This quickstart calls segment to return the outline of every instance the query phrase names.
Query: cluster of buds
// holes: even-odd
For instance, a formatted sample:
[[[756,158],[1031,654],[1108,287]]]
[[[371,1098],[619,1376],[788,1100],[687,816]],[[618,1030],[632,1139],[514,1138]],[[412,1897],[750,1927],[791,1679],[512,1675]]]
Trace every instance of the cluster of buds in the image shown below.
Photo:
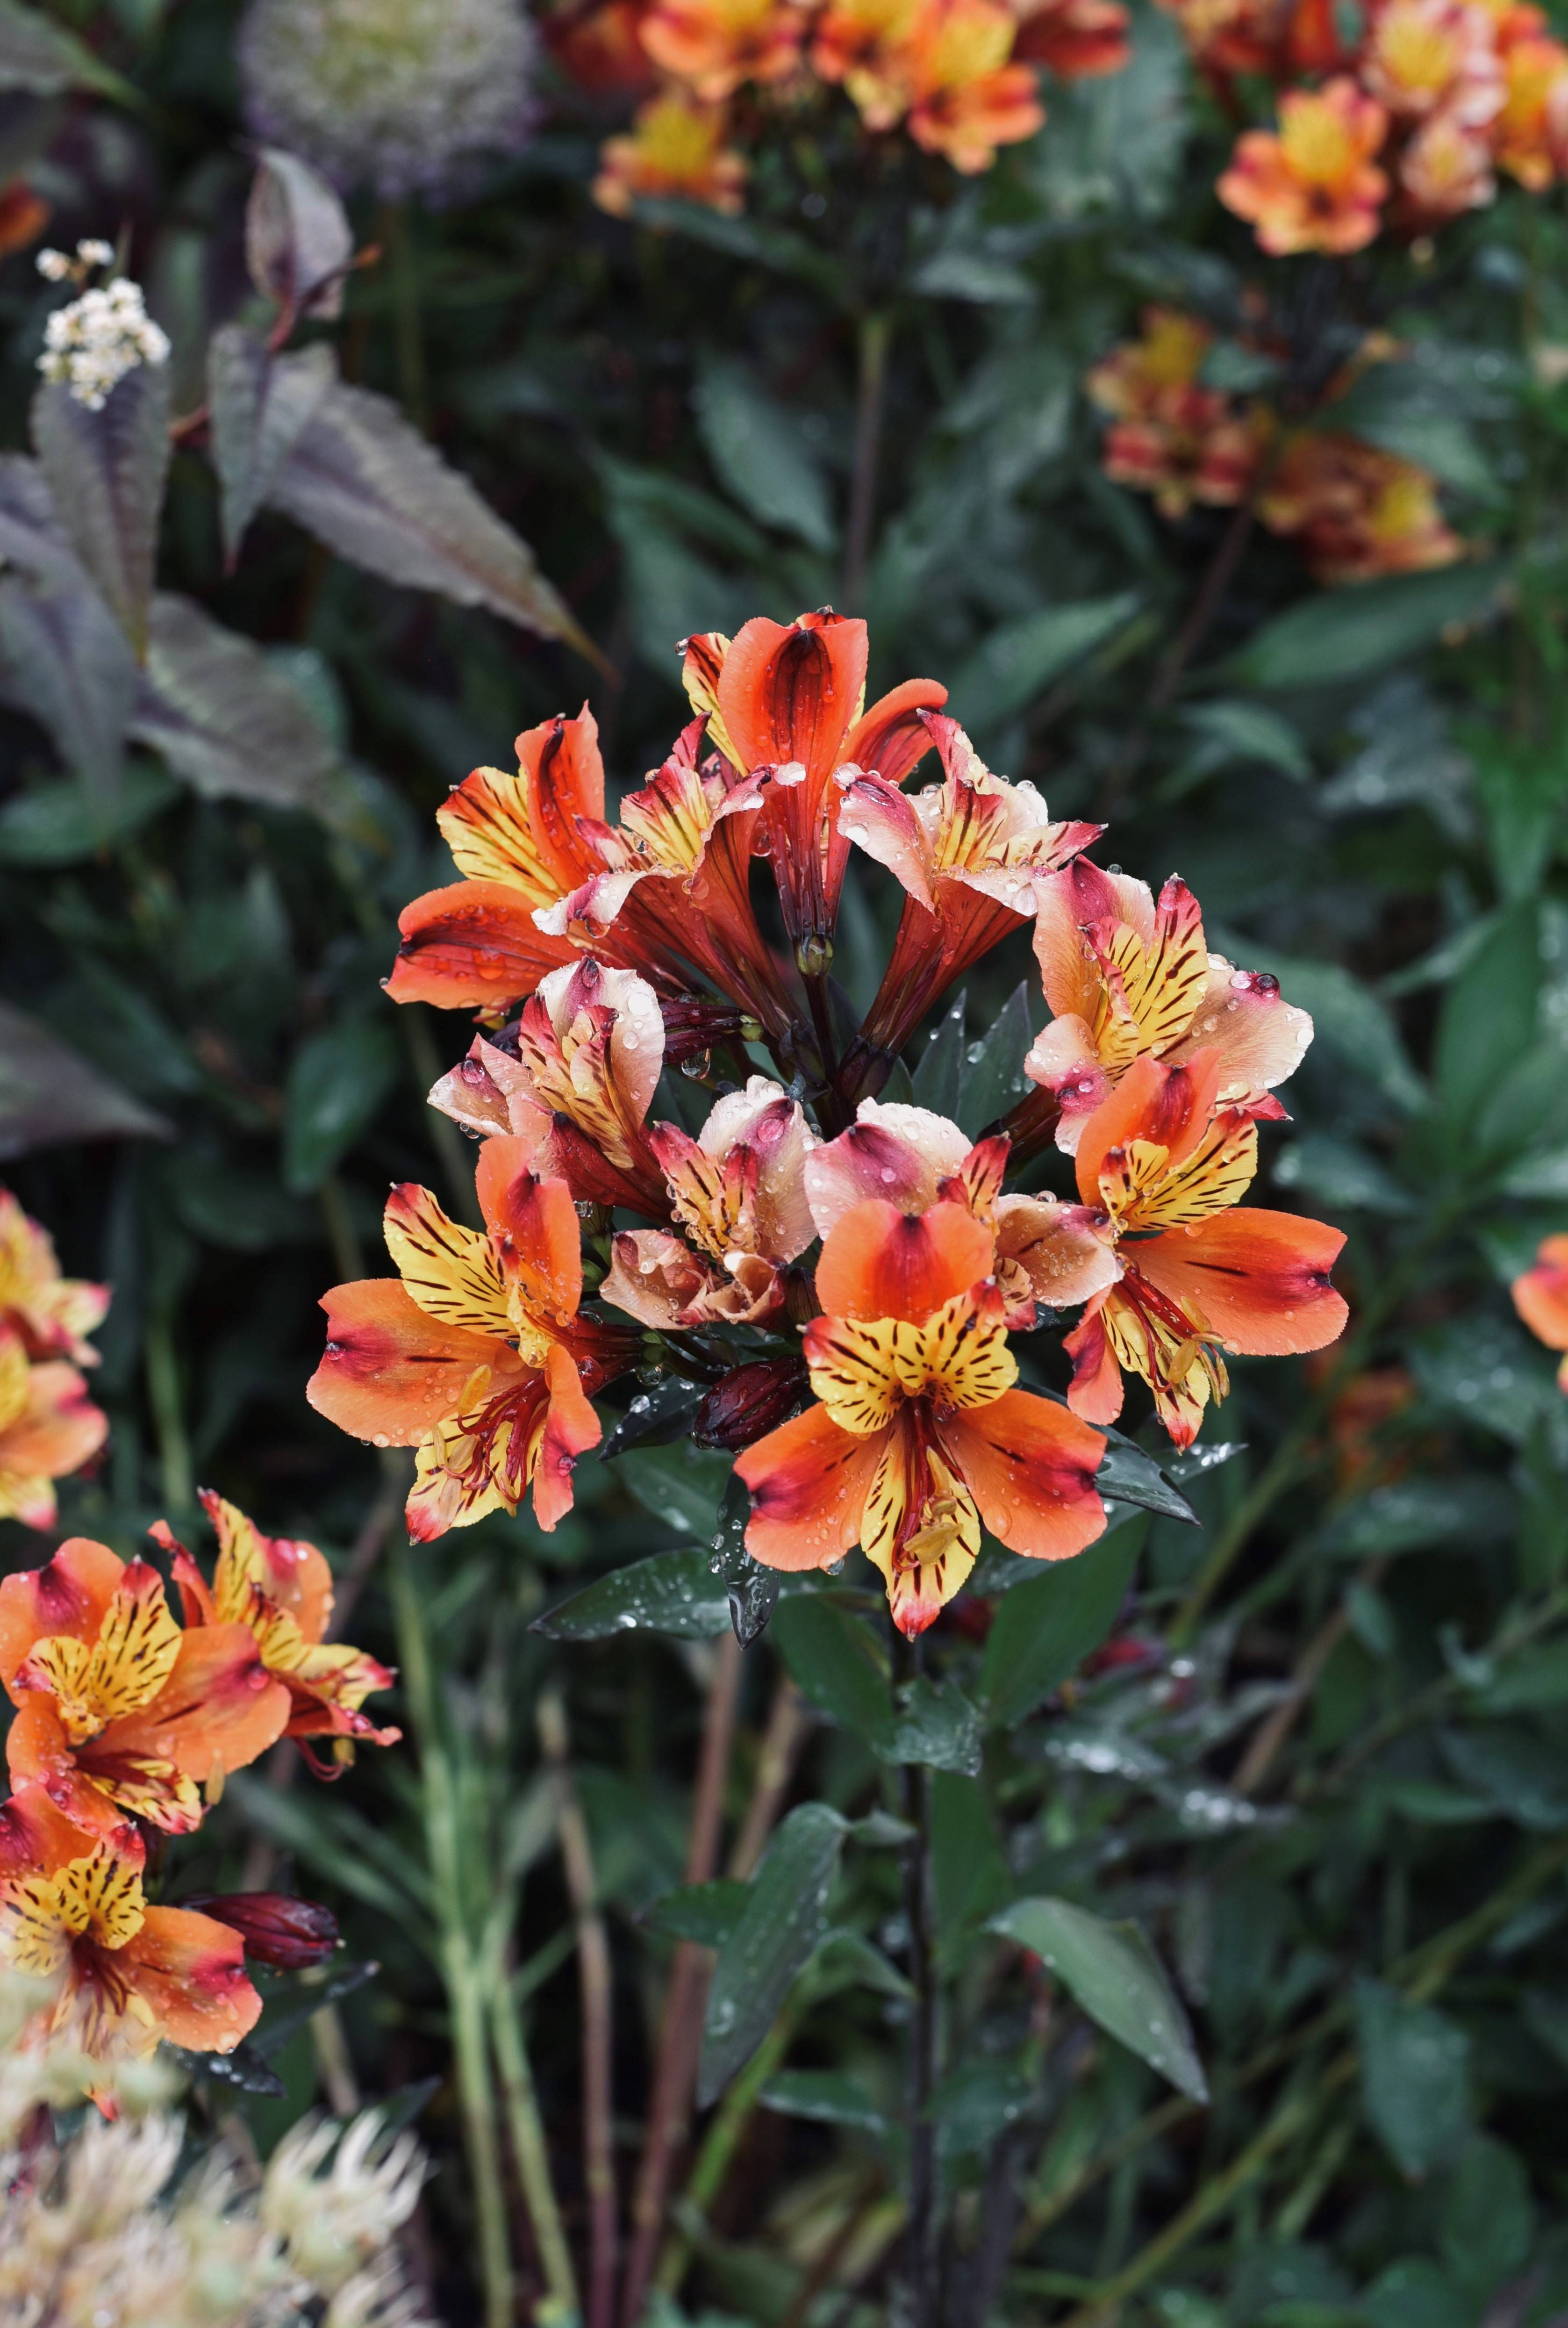
[[[794,115],[814,90],[842,88],[869,133],[904,132],[917,146],[970,174],[989,169],[1000,146],[1030,136],[1044,121],[1037,67],[1068,80],[1117,70],[1127,61],[1127,12],[1121,0],[604,0],[586,10],[567,7],[547,21],[546,31],[566,68],[589,88],[624,90],[643,98],[629,133],[606,141],[594,192],[602,208],[627,215],[639,197],[679,195],[731,213],[740,209],[747,167],[745,155],[730,144],[734,104],[744,90],[754,112],[764,105]]]
[[[1276,91],[1277,125],[1244,131],[1217,189],[1227,208],[1253,226],[1260,247],[1274,256],[1310,250],[1342,254],[1364,249],[1385,228],[1414,239],[1494,199],[1499,170],[1534,192],[1551,186],[1568,165],[1568,49],[1551,34],[1545,12],[1525,0],[1379,0],[1348,10],[1322,0],[1160,0],[1179,21],[1201,70],[1232,114],[1259,76]]]
[[[269,1895],[248,1894],[174,1907],[149,1902],[143,1885],[149,1840],[194,1833],[230,1773],[289,1735],[323,1775],[336,1775],[359,1742],[392,1743],[399,1732],[373,1726],[361,1704],[394,1676],[362,1652],[327,1638],[333,1601],[329,1566],[315,1545],[265,1536],[232,1505],[204,1492],[220,1545],[211,1582],[162,1522],[151,1533],[172,1560],[183,1622],[177,1621],[164,1579],[147,1560],[125,1563],[108,1546],[82,1537],[67,1539],[46,1565],[0,1581],[0,1679],[15,1709],[5,1744],[14,1793],[0,1809],[0,1965],[52,1985],[23,2043],[68,2043],[107,2070],[99,2106],[112,2112],[114,2066],[148,2054],[162,2038],[197,2051],[230,2051],[254,2024],[262,2006],[244,1959],[294,1969],[320,1960],[336,1943],[335,1927],[324,1909]]]
[[[405,909],[392,996],[477,1011],[482,1030],[431,1099],[477,1138],[478,1232],[451,1220],[426,1188],[394,1188],[384,1228],[398,1275],[334,1288],[313,1403],[361,1440],[418,1450],[408,1525],[423,1539],[523,1500],[548,1531],[571,1506],[573,1464],[602,1437],[597,1396],[650,1366],[705,1387],[694,1433],[731,1452],[752,1502],[745,1544],[769,1567],[830,1567],[858,1544],[882,1572],[895,1621],[911,1637],[929,1626],[971,1575],[985,1529],[1026,1557],[1069,1557],[1106,1525],[1095,1477],[1130,1374],[1183,1448],[1227,1387],[1225,1355],[1311,1351],[1337,1338],[1347,1312],[1329,1277],[1343,1238],[1319,1223],[1237,1206],[1256,1170],[1258,1131],[1312,1033],[1273,981],[1208,953],[1197,902],[1177,878],[1160,893],[1088,859],[1100,827],[1053,821],[1037,790],[991,773],[930,680],[912,679],[866,706],[867,626],[827,611],[687,640],[682,671],[694,718],[612,826],[592,716],[559,717],[519,737],[517,774],[483,767],[456,788],[439,817],[462,878]],[[978,1134],[887,1091],[916,1032],[965,970],[1014,934],[1032,934],[1049,1024],[1016,1065],[1027,1095]],[[901,911],[880,985],[862,1019],[831,977],[835,925],[851,850],[892,876]],[[1080,1305],[1066,1403],[1026,1386],[1031,1335]],[[676,1121],[694,1068],[710,1089],[702,1121]],[[689,1047],[705,1020],[714,1037],[705,1058]],[[906,789],[930,754],[936,781]],[[758,861],[774,892],[759,920]],[[677,1031],[684,1075],[665,1074]]]
[[[1421,465],[1333,427],[1333,404],[1353,378],[1354,367],[1332,380],[1313,425],[1289,428],[1263,399],[1241,399],[1204,384],[1203,369],[1215,334],[1189,315],[1152,306],[1143,314],[1141,338],[1119,347],[1086,377],[1092,400],[1111,417],[1102,455],[1106,474],[1117,482],[1150,493],[1163,516],[1179,519],[1193,503],[1233,507],[1247,502],[1268,530],[1297,540],[1312,577],[1330,585],[1443,566],[1461,557],[1464,544],[1442,519],[1434,476]],[[1369,346],[1364,361],[1393,352]]]
[[[91,410],[100,410],[120,380],[139,366],[164,364],[172,349],[167,334],[147,316],[142,287],[124,276],[93,286],[89,277],[115,262],[112,246],[99,239],[79,241],[74,258],[50,248],[40,252],[35,264],[48,280],[78,285],[80,296],[48,316],[38,369],[47,381],[65,385],[72,398]]]

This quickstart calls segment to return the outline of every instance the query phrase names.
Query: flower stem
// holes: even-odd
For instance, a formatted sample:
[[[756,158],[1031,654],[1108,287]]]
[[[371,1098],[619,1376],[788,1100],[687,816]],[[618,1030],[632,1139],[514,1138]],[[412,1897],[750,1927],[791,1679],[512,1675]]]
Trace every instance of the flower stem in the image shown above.
[[[875,507],[891,320],[887,312],[874,311],[860,316],[858,332],[858,389],[850,502],[845,540],[842,588],[845,610],[853,614],[859,605],[869,550]]]
[[[512,2152],[549,2295],[559,2311],[575,2318],[581,2309],[578,2287],[551,2174],[546,2136],[524,2040],[515,1985],[504,1974],[495,1985],[492,2007],[493,2037],[506,2107]]]
[[[909,2131],[909,2219],[906,2254],[912,2328],[938,2328],[940,2313],[935,2131],[930,2110],[937,2068],[937,1987],[934,1942],[930,1844],[930,1772],[923,1764],[910,1762],[899,1768],[903,1818],[914,1831],[904,1857],[904,1895],[909,1971],[915,1995],[909,2027],[907,2102]],[[896,1708],[899,1685],[915,1676],[919,1665],[917,1647],[895,1631],[892,1677]]]
[[[390,254],[396,343],[400,398],[408,418],[423,432],[427,428],[427,385],[419,299],[418,260],[406,203],[393,202],[383,207],[383,239]]]

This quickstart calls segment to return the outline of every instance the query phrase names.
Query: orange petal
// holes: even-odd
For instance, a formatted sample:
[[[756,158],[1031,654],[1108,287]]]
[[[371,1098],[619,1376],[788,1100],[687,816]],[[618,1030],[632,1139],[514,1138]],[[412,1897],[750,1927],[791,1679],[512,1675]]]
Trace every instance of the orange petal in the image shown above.
[[[141,1928],[115,1956],[115,1967],[148,2006],[160,2035],[177,2045],[195,2051],[228,2053],[249,2032],[259,2016],[262,2001],[245,1974],[243,1943],[237,1933],[209,1917],[185,1909],[146,1907]]]
[[[532,991],[548,971],[575,958],[577,950],[568,939],[549,936],[534,924],[530,899],[520,890],[492,880],[460,882],[428,893],[413,901],[399,916],[400,946],[386,990],[397,1002],[425,1000],[444,1008],[495,1009]]]
[[[381,1445],[416,1445],[441,1419],[458,1411],[476,1372],[487,1367],[495,1384],[528,1372],[507,1344],[430,1318],[415,1304],[396,1280],[362,1281],[335,1288],[321,1302],[329,1318],[326,1354],[306,1387],[306,1395],[317,1411],[351,1434]]]
[[[89,1643],[96,1640],[102,1619],[124,1576],[125,1564],[109,1548],[89,1538],[69,1538],[43,1568],[14,1572],[0,1582],[0,1680],[10,1692],[13,1677],[37,1639],[63,1635]]]
[[[0,1432],[0,1472],[54,1480],[75,1471],[99,1450],[108,1434],[108,1417],[88,1398],[85,1380],[74,1366],[59,1360],[33,1365],[29,1370],[26,1405],[18,1418]]]
[[[823,784],[841,757],[844,740],[859,715],[867,664],[867,626],[862,620],[829,615],[785,626],[758,616],[744,624],[725,652],[718,681],[717,699],[724,726],[739,756],[743,774],[765,766],[797,763],[804,766],[810,786]]]
[[[164,1757],[125,1754],[97,1739],[73,1751],[52,1702],[38,1696],[18,1712],[6,1736],[6,1758],[14,1782],[36,1781],[60,1812],[81,1828],[113,1843],[133,1816],[173,1835],[194,1832],[201,1825],[204,1808],[190,1777]]]
[[[159,1694],[145,1709],[110,1723],[100,1735],[105,1751],[144,1755],[168,1760],[196,1780],[206,1780],[217,1767],[230,1772],[252,1761],[281,1735],[289,1716],[288,1692],[262,1665],[255,1637],[247,1626],[231,1623],[204,1627],[183,1636],[174,1669]]]
[[[1093,1478],[1104,1452],[1105,1441],[1075,1416],[1031,1394],[1010,1389],[990,1405],[939,1420],[935,1427],[938,1441],[968,1486],[990,1530],[1011,1550],[1033,1558],[1060,1559],[1077,1553],[1104,1532],[1105,1514]]]
[[[1343,1233],[1326,1225],[1295,1216],[1252,1208],[1225,1213],[1137,1244],[1136,1270],[1156,1288],[1203,1319],[1216,1341],[1240,1354],[1267,1356],[1316,1350],[1338,1339],[1348,1318],[1347,1303],[1329,1283],[1329,1272],[1346,1241]]]
[[[991,1272],[992,1234],[962,1206],[941,1202],[918,1216],[906,1216],[892,1204],[877,1197],[852,1206],[840,1216],[825,1239],[816,1274],[817,1299],[829,1316],[868,1320],[895,1319],[917,1322]]]
[[[103,1837],[76,1822],[53,1802],[42,1785],[23,1778],[18,1781],[9,1800],[0,1807],[0,1877],[12,1878],[35,1870],[50,1874],[89,1854]],[[114,1829],[110,1841],[115,1855],[141,1866],[145,1858],[145,1845],[136,1827],[128,1821]]]
[[[540,1528],[551,1533],[561,1516],[572,1507],[572,1472],[577,1455],[598,1443],[602,1433],[598,1417],[583,1392],[577,1368],[568,1352],[558,1344],[551,1347],[545,1368],[550,1390],[533,1473],[533,1508]]]
[[[855,723],[843,745],[842,758],[882,777],[889,784],[900,787],[932,744],[931,733],[918,716],[922,710],[940,710],[946,702],[948,690],[939,682],[919,678],[909,680],[883,696]]]
[[[266,1536],[244,1513],[211,1490],[201,1489],[198,1497],[218,1535],[221,1559],[226,1557],[259,1585],[269,1599],[293,1617],[306,1642],[321,1641],[333,1610],[333,1591],[331,1568],[318,1547],[305,1541]],[[210,1602],[202,1621],[214,1620]],[[176,1577],[184,1591],[187,1587],[176,1563]]]
[[[752,1493],[753,1506],[746,1537],[746,1549],[764,1564],[789,1572],[824,1567],[841,1557],[859,1541],[863,1508],[881,1453],[882,1437],[857,1438],[840,1429],[821,1406],[814,1406],[747,1448],[736,1459],[735,1470]]]
[[[1113,1424],[1122,1412],[1124,1395],[1122,1376],[1103,1315],[1106,1297],[1101,1294],[1091,1300],[1078,1326],[1064,1338],[1063,1348],[1075,1362],[1075,1373],[1066,1395],[1073,1413],[1090,1423]]]
[[[581,1230],[569,1187],[563,1178],[539,1179],[530,1169],[535,1143],[530,1139],[502,1136],[486,1140],[481,1147],[476,1170],[477,1195],[485,1223],[501,1253],[506,1277],[517,1288],[529,1312],[564,1319],[576,1315],[582,1294]]]
[[[1529,1330],[1549,1348],[1568,1351],[1568,1234],[1549,1236],[1540,1244],[1535,1266],[1514,1281],[1510,1291],[1517,1313]],[[0,1585],[0,1603],[6,1588]]]
[[[1101,1203],[1100,1175],[1109,1151],[1139,1139],[1168,1148],[1172,1167],[1182,1160],[1198,1143],[1209,1123],[1222,1069],[1218,1052],[1204,1049],[1181,1066],[1172,1066],[1146,1055],[1134,1059],[1112,1094],[1084,1123],[1076,1151],[1077,1183],[1083,1203],[1095,1207]]]

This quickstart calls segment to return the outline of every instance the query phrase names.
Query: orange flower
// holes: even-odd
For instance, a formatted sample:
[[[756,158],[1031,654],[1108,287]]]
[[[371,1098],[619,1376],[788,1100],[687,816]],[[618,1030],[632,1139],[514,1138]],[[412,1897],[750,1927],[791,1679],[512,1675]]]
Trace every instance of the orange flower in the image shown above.
[[[109,1289],[105,1285],[62,1277],[50,1234],[28,1216],[10,1191],[0,1187],[0,1321],[19,1336],[30,1360],[64,1356],[79,1366],[96,1366],[99,1355],[85,1338],[101,1321],[109,1304]]]
[[[52,217],[52,206],[35,192],[23,178],[14,178],[0,188],[0,258],[5,258],[30,248],[41,236]]]
[[[1178,1447],[1191,1444],[1208,1401],[1223,1399],[1229,1386],[1221,1352],[1272,1356],[1317,1349],[1338,1338],[1348,1314],[1329,1272],[1344,1243],[1342,1232],[1307,1219],[1256,1209],[1232,1214],[1256,1171],[1257,1127],[1248,1112],[1215,1107],[1224,1069],[1219,1053],[1206,1048],[1179,1066],[1140,1056],[1084,1127],[1077,1148],[1076,1174],[1081,1201],[1103,1212],[1118,1244],[1122,1277],[1108,1292],[1095,1296],[1064,1346],[1076,1366],[1067,1399],[1075,1412],[1096,1423],[1113,1423],[1122,1405],[1122,1370],[1137,1374],[1150,1385],[1160,1420]]]
[[[817,1404],[746,1449],[735,1466],[754,1497],[746,1544],[763,1563],[793,1572],[832,1564],[858,1541],[884,1574],[894,1620],[910,1637],[925,1629],[967,1579],[980,1547],[981,1520],[1013,1550],[1040,1559],[1070,1556],[1103,1532],[1104,1511],[1093,1482],[1104,1441],[1058,1407],[1014,1387],[1018,1370],[1007,1345],[1002,1297],[991,1278],[992,1233],[961,1204],[942,1202],[917,1217],[878,1198],[851,1206],[827,1235],[816,1272],[816,1292],[825,1312],[807,1328],[803,1347]]]
[[[724,144],[728,120],[722,108],[698,101],[673,89],[653,97],[637,109],[629,133],[609,137],[601,149],[599,172],[592,183],[593,199],[601,209],[618,217],[631,216],[638,197],[683,198],[732,216],[741,212],[749,164],[740,153]]]
[[[1283,0],[1159,0],[1159,5],[1176,18],[1197,62],[1207,71],[1221,79],[1241,73],[1272,73],[1281,66],[1291,12]]]
[[[744,82],[771,83],[785,78],[797,67],[806,21],[804,11],[791,0],[656,0],[640,26],[645,52],[661,69],[690,86],[696,96],[709,103],[720,103]]]
[[[1019,23],[1012,52],[1013,61],[1042,67],[1066,82],[1122,70],[1131,57],[1129,10],[1119,0],[1010,0]]]
[[[182,1631],[168,1607],[162,1580],[146,1561],[125,1564],[109,1548],[85,1538],[71,1538],[42,1570],[17,1572],[0,1582],[0,1679],[17,1708],[5,1747],[13,1779],[36,1780],[78,1825],[105,1834],[131,1815],[174,1834],[194,1831],[204,1816],[198,1786],[255,1760],[281,1734],[289,1716],[288,1693],[266,1670],[251,1631],[236,1621]]]
[[[1433,223],[1489,203],[1497,194],[1491,153],[1483,131],[1469,128],[1444,111],[1425,121],[1398,157],[1397,172],[1399,186],[1413,224]]]
[[[396,1676],[360,1649],[325,1638],[334,1603],[330,1566],[317,1547],[306,1542],[265,1536],[243,1513],[211,1490],[202,1489],[200,1498],[219,1536],[219,1554],[211,1588],[192,1556],[160,1520],[150,1532],[171,1554],[187,1628],[245,1628],[264,1666],[288,1692],[289,1705],[285,1734],[302,1741],[327,1736],[334,1740],[333,1764],[316,1768],[333,1777],[352,1759],[353,1741],[390,1746],[402,1735],[397,1728],[378,1729],[360,1709],[367,1694],[391,1686]]]
[[[336,1287],[322,1300],[328,1316],[327,1351],[306,1389],[313,1406],[340,1427],[376,1444],[416,1447],[418,1472],[406,1510],[409,1533],[423,1542],[500,1508],[513,1513],[530,1485],[538,1524],[549,1532],[572,1504],[571,1474],[577,1455],[600,1440],[599,1422],[586,1394],[622,1370],[636,1353],[626,1338],[578,1319],[582,1270],[577,1218],[566,1181],[534,1177],[531,1142],[503,1135],[483,1143],[475,1176],[486,1234],[450,1221],[429,1191],[408,1183],[394,1189],[385,1210],[384,1234],[402,1281],[364,1281]]]
[[[1493,130],[1497,164],[1531,192],[1545,192],[1563,172],[1568,155],[1568,48],[1543,33],[1530,33],[1507,42],[1504,54],[1505,101]]]
[[[651,0],[598,0],[598,5],[577,5],[568,4],[546,10],[539,19],[540,32],[550,53],[573,82],[590,92],[643,96],[652,89],[657,78],[639,35]]]
[[[926,0],[830,0],[816,20],[811,52],[812,69],[824,80],[844,85],[867,127],[879,131],[892,128],[906,110],[910,100],[912,67],[910,39]]]
[[[1548,1348],[1568,1354],[1568,1235],[1556,1234],[1546,1237],[1539,1246],[1535,1265],[1512,1282],[1511,1292],[1516,1310],[1528,1329]],[[1560,1386],[1568,1393],[1568,1357],[1566,1354],[1557,1375]]]
[[[1105,440],[1104,470],[1114,481],[1152,493],[1162,515],[1178,519],[1195,500],[1211,505],[1233,505],[1242,500],[1256,468],[1263,443],[1261,414],[1243,416],[1227,395],[1198,386],[1198,377],[1214,334],[1195,318],[1154,305],[1143,311],[1141,339],[1120,347],[1086,376],[1085,387],[1094,402],[1114,418]]]
[[[1026,1075],[1059,1103],[1056,1145],[1073,1153],[1086,1122],[1134,1059],[1147,1055],[1185,1064],[1201,1048],[1214,1048],[1222,1060],[1217,1100],[1258,1113],[1266,1093],[1295,1072],[1313,1036],[1310,1017],[1283,1001],[1277,981],[1266,973],[1242,972],[1207,949],[1198,903],[1178,876],[1165,883],[1157,906],[1146,884],[1081,859],[1038,885],[1034,947],[1053,1017],[1024,1060]]]
[[[86,1384],[75,1366],[58,1360],[29,1366],[23,1342],[14,1329],[0,1327],[0,1517],[14,1517],[36,1529],[52,1526],[58,1511],[52,1481],[79,1470],[102,1445],[108,1432],[108,1417],[88,1399]]]
[[[1444,566],[1462,556],[1463,543],[1444,522],[1436,499],[1436,482],[1427,470],[1351,436],[1304,431],[1287,443],[1259,502],[1259,514],[1272,531],[1300,537],[1310,569],[1319,581],[1340,583]]]
[[[164,2040],[195,2051],[228,2053],[255,2024],[262,2002],[244,1973],[242,1940],[235,1931],[203,1913],[147,1904],[142,1885],[143,1845],[134,1828],[123,1824],[102,1833],[75,1826],[40,1786],[23,1782],[0,1810],[0,1960],[22,1974],[61,1982],[58,1996],[31,2023],[23,2042],[65,2035],[98,2061],[140,2057]],[[99,2097],[106,2116],[115,2115],[113,2100]]]
[[[1046,120],[1034,75],[1027,65],[1009,62],[1018,25],[1010,9],[1000,0],[927,0],[911,37],[911,103],[906,124],[909,134],[925,150],[940,154],[959,172],[972,175],[991,168],[999,146],[1032,136]]]
[[[1474,128],[1491,121],[1503,105],[1504,90],[1493,23],[1485,8],[1458,0],[1387,0],[1373,19],[1361,75],[1363,85],[1397,118],[1427,118],[1441,110],[1462,126]]]
[[[1231,166],[1217,183],[1220,198],[1234,213],[1253,224],[1260,247],[1275,256],[1315,249],[1345,255],[1373,241],[1379,229],[1379,210],[1390,189],[1386,175],[1372,162],[1387,135],[1388,117],[1385,108],[1343,75],[1331,80],[1320,90],[1290,89],[1281,98],[1279,134],[1250,130],[1239,138]]]
[[[1045,801],[1029,783],[1013,784],[994,775],[979,758],[961,725],[943,714],[921,715],[943,762],[944,781],[911,797],[880,776],[855,773],[844,785],[839,831],[893,872],[906,894],[897,938],[859,1040],[868,1050],[896,1055],[929,1007],[953,980],[1036,910],[1036,882],[1099,837],[1102,826],[1050,821]]]

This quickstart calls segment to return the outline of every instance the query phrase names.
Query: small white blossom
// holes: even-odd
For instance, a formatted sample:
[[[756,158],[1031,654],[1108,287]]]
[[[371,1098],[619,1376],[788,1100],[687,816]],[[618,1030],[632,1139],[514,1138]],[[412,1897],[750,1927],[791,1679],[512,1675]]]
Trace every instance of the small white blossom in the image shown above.
[[[118,381],[141,364],[162,365],[168,358],[171,344],[165,333],[147,316],[141,286],[122,277],[103,286],[89,289],[49,317],[38,368],[47,380],[66,385],[72,398],[90,409],[100,410]]]
[[[262,2221],[286,2245],[291,2265],[319,2289],[335,2295],[377,2257],[414,2209],[427,2172],[423,2154],[411,2135],[401,2136],[377,2155],[384,2132],[379,2113],[364,2112],[345,2128],[335,2121],[304,2121],[284,2137],[268,2165],[260,2201]],[[329,2172],[319,2172],[335,2148]]]
[[[79,241],[77,248],[78,260],[89,267],[103,267],[111,264],[115,255],[113,246],[103,239],[90,239]]]
[[[50,281],[62,281],[71,275],[74,263],[68,254],[52,247],[45,247],[38,252],[35,262],[39,273]]]

